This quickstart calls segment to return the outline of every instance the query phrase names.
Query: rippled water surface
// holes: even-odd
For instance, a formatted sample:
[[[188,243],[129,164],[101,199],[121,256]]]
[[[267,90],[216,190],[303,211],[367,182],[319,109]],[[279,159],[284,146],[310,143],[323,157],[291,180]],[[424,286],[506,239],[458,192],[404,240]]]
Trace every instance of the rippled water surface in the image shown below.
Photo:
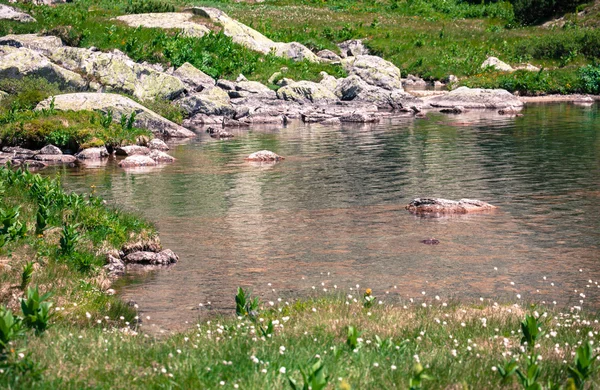
[[[600,280],[600,118],[598,106],[584,107],[562,104],[529,106],[522,117],[508,118],[489,112],[473,112],[462,115],[428,114],[428,119],[398,118],[377,124],[334,127],[297,124],[282,128],[254,128],[237,131],[234,141],[217,141],[202,133],[196,140],[173,146],[171,153],[178,162],[147,172],[124,172],[111,162],[105,167],[64,172],[67,187],[83,192],[93,184],[107,200],[156,222],[164,246],[172,249],[182,257],[176,267],[128,276],[119,288],[125,297],[136,301],[158,326],[173,328],[213,310],[232,310],[236,286],[249,286],[268,300],[309,295],[316,289],[348,288],[358,283],[391,300],[410,297],[439,295],[443,297],[513,299],[518,292],[525,298],[573,303],[580,299],[575,291]],[[478,198],[500,207],[495,213],[448,218],[418,218],[403,209],[412,198],[423,197]],[[251,165],[243,160],[249,153],[266,148],[286,157],[286,161],[273,165]],[[599,301],[599,288],[587,290],[587,301]],[[440,245],[425,245],[420,241],[435,236]]]

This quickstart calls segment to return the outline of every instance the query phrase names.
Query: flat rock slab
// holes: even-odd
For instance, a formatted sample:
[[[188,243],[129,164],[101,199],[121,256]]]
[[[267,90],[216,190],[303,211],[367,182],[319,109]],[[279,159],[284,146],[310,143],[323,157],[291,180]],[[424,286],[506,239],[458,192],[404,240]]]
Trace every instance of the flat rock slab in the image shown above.
[[[9,6],[0,3],[0,20],[11,20],[21,22],[35,22],[36,20],[31,16],[19,10]]]
[[[471,199],[461,199],[457,201],[439,198],[415,198],[405,207],[409,212],[417,214],[464,214],[476,212],[489,211],[496,209],[497,207],[483,201]]]
[[[25,48],[39,52],[47,56],[52,53],[52,51],[64,46],[60,38],[53,36],[46,36],[34,34],[20,34],[18,35],[12,34],[0,37],[0,45],[5,46],[10,46],[18,48]]]
[[[134,155],[130,156],[119,162],[118,166],[124,168],[148,167],[155,166],[157,165],[157,162],[149,156],[141,155]]]
[[[132,112],[136,112],[134,126],[141,128],[148,129],[156,135],[179,138],[194,137],[194,133],[164,118],[134,101],[121,95],[105,93],[74,93],[70,94],[56,95],[54,101],[55,109],[65,111],[69,110],[76,111],[84,110],[91,111],[99,110],[105,113],[112,109],[114,120],[118,120],[123,115],[129,116]],[[44,108],[49,109],[51,99],[47,99],[37,105],[36,110],[40,110]]]
[[[40,161],[48,163],[65,164],[70,164],[76,162],[77,158],[72,155],[42,154],[38,154],[34,156],[34,160]]]
[[[469,109],[498,109],[510,107],[522,107],[523,103],[515,96],[506,90],[500,89],[485,89],[460,87],[444,95],[432,97],[424,101],[433,107],[448,108],[453,108],[459,106]]]
[[[118,16],[114,19],[125,23],[132,27],[142,27],[168,29],[178,29],[182,30],[184,36],[193,37],[202,37],[210,32],[209,28],[203,25],[193,21],[194,14],[190,13],[146,13],[144,14],[134,14]]]

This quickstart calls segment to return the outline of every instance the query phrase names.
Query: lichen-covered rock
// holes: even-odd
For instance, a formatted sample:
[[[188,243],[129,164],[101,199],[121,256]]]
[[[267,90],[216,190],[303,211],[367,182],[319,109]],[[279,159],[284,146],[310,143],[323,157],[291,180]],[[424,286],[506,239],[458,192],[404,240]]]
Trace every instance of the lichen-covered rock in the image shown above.
[[[82,90],[87,88],[87,84],[83,78],[78,74],[53,63],[46,57],[38,52],[22,47],[18,48],[6,45],[0,47],[0,78],[13,78],[20,79],[26,76],[36,76],[44,78],[51,82],[57,83],[63,87],[67,87]]]
[[[510,65],[502,61],[495,57],[489,57],[482,63],[481,68],[484,69],[488,68],[493,68],[500,71],[512,72],[515,70]]]
[[[156,13],[134,14],[124,15],[116,17],[115,19],[133,27],[140,27],[168,29],[177,29],[182,30],[182,35],[184,36],[200,38],[209,33],[210,29],[203,25],[194,21],[193,20],[194,15],[190,13]]]
[[[150,157],[145,155],[133,155],[126,158],[119,162],[118,166],[124,168],[148,167],[154,166],[158,165],[156,161]]]
[[[336,62],[336,63],[341,61],[341,57],[332,51],[330,50],[325,49],[318,52],[316,54],[319,58],[330,61],[331,62]]]
[[[219,115],[233,115],[234,111],[230,101],[229,94],[220,88],[216,87],[186,97],[179,100],[176,103],[191,116],[196,114]]]
[[[123,53],[116,51],[107,53],[83,48],[63,47],[55,50],[50,56],[51,60],[70,70],[85,73],[94,78],[107,93],[112,91],[128,93],[142,100],[160,98],[173,99],[179,96],[185,91],[186,87],[182,81],[176,77],[157,70],[154,66],[137,63]]]
[[[79,159],[84,160],[92,160],[106,158],[110,155],[109,154],[105,146],[100,147],[96,147],[88,148],[82,150],[74,156]]]
[[[421,214],[463,214],[475,212],[490,211],[496,209],[496,207],[488,203],[479,200],[467,199],[462,199],[458,201],[436,198],[415,198],[405,208],[412,213]]]
[[[349,75],[356,75],[369,84],[389,90],[402,90],[401,72],[394,64],[379,57],[368,55],[360,55],[355,57],[349,57],[342,60],[342,65]]]
[[[47,155],[61,155],[63,154],[61,149],[53,145],[49,144],[40,149],[40,154]]]
[[[497,109],[509,107],[522,107],[523,103],[515,96],[506,90],[500,89],[484,89],[460,87],[444,95],[436,96],[424,100],[432,106],[441,108],[461,106],[467,109]]]
[[[39,52],[44,55],[47,56],[56,49],[64,46],[60,38],[53,36],[47,36],[35,34],[20,34],[18,35],[10,34],[0,38],[0,46],[10,46],[18,48],[24,48]]]
[[[139,128],[147,129],[158,135],[177,138],[194,137],[194,133],[164,118],[134,101],[121,95],[105,93],[74,93],[68,94],[58,95],[54,97],[54,105],[55,109],[65,111],[69,110],[76,111],[82,110],[93,111],[97,110],[107,113],[110,109],[113,114],[114,120],[118,120],[122,115],[130,116],[132,112],[136,113],[134,125]],[[44,108],[49,109],[51,99],[46,99],[37,106],[36,111]]]
[[[282,157],[271,151],[265,150],[264,150],[253,153],[244,159],[248,161],[267,162],[274,162],[279,161],[284,159],[284,157]]]
[[[153,150],[147,155],[151,158],[158,163],[170,163],[175,161],[175,158],[166,153],[162,151],[157,150]]]
[[[298,81],[280,88],[277,92],[277,97],[280,99],[302,103],[308,102],[312,103],[325,102],[329,102],[337,100],[337,98],[335,94],[327,88],[321,84],[308,81]]]
[[[126,156],[137,155],[147,155],[150,153],[150,149],[146,147],[137,145],[129,145],[125,146],[120,146],[115,149],[115,154],[118,155]]]
[[[421,100],[401,90],[389,90],[369,84],[355,74],[343,79],[339,79],[335,93],[342,101],[353,101],[371,103],[382,109],[396,109],[403,108],[410,104],[415,105],[422,104]]]
[[[321,73],[320,71],[321,81],[318,83],[324,86],[331,91],[337,94],[336,91],[341,80],[344,80],[342,79],[336,79],[334,76],[330,75],[326,72],[322,71]],[[337,96],[338,98],[341,96]]]
[[[348,40],[338,44],[338,46],[341,52],[341,57],[344,58],[363,55],[368,55],[369,53],[368,49],[364,45],[362,39],[351,39],[353,40]]]
[[[207,7],[193,7],[193,12],[201,16],[208,18],[213,22],[221,26],[223,33],[227,36],[231,37],[233,41],[246,47],[252,50],[267,54],[272,53],[278,56],[295,60],[307,60],[313,62],[319,62],[319,58],[302,44],[295,42],[288,43],[276,42],[268,38],[259,32],[233,19],[219,9]]]
[[[11,20],[21,22],[35,22],[36,20],[31,16],[26,13],[4,4],[0,4],[0,20]]]
[[[168,151],[170,149],[168,145],[163,141],[157,138],[153,138],[147,145],[150,150]]]
[[[253,81],[241,81],[243,82],[238,82],[235,88],[238,91],[244,91],[249,92],[253,94],[258,94],[266,96],[271,96],[275,97],[275,92],[266,86],[259,82]]]
[[[188,91],[195,92],[200,91],[211,88],[215,86],[215,80],[211,77],[187,62],[178,68],[173,72],[173,76],[179,78],[187,87]]]

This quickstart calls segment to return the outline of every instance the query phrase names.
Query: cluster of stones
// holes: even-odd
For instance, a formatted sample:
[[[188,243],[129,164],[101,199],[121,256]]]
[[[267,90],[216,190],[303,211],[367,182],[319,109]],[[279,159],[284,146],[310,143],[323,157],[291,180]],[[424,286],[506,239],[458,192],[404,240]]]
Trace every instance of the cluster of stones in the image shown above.
[[[124,245],[120,251],[115,250],[111,251],[106,254],[106,264],[104,268],[110,276],[120,276],[124,274],[128,266],[168,266],[177,262],[179,258],[171,249],[163,249],[158,238],[159,237],[155,237],[148,240],[143,240]]]
[[[160,164],[173,162],[176,159],[164,152],[170,149],[163,140],[157,139],[152,139],[146,146],[134,145],[117,147],[111,154],[104,146],[100,147],[94,147],[83,149],[74,155],[65,153],[59,148],[53,145],[47,145],[39,150],[32,150],[20,147],[3,147],[0,152],[0,166],[10,162],[12,166],[22,166],[31,169],[42,169],[50,165],[62,164],[72,166],[93,164],[108,158],[113,154],[126,157],[119,162],[119,166],[125,168],[155,166]]]

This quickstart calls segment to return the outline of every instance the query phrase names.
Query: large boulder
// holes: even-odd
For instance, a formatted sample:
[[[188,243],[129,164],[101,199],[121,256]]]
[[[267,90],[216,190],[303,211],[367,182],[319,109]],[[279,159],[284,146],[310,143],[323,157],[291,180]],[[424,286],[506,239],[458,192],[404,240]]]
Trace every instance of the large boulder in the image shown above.
[[[423,104],[421,100],[401,90],[388,90],[383,88],[370,85],[356,75],[354,75],[343,79],[339,79],[335,91],[337,97],[344,101],[357,101],[376,104],[377,107],[385,109],[398,109],[413,105],[418,105]]]
[[[476,212],[489,211],[496,209],[496,207],[488,203],[479,200],[469,199],[461,199],[457,201],[439,198],[415,198],[405,208],[412,213],[419,214],[463,214]]]
[[[308,81],[300,81],[292,83],[281,88],[277,92],[277,98],[288,101],[292,101],[300,103],[316,103],[331,102],[337,100],[336,96],[333,92],[323,85],[321,84]]]
[[[63,87],[82,90],[87,88],[87,83],[79,74],[52,63],[48,58],[38,52],[22,47],[18,48],[11,46],[0,46],[0,78],[15,78],[19,79],[28,76],[36,76],[44,78],[51,82],[57,83]]]
[[[4,4],[0,4],[0,20],[11,20],[21,22],[35,22],[36,20],[31,16],[26,13]]]
[[[108,53],[83,48],[63,47],[55,50],[50,56],[51,60],[70,70],[85,73],[92,77],[100,84],[105,92],[124,92],[143,100],[156,98],[173,99],[181,95],[186,89],[185,84],[178,78],[160,71],[151,65],[137,63],[124,54],[116,50]]]
[[[114,120],[118,120],[123,115],[130,116],[132,112],[136,112],[134,126],[141,128],[148,129],[156,135],[179,138],[184,137],[195,137],[194,133],[164,118],[134,101],[121,95],[104,93],[73,93],[69,94],[58,95],[54,97],[54,105],[55,109],[65,111],[70,110],[74,111],[85,110],[91,111],[98,110],[106,113],[112,111]],[[36,111],[45,108],[49,108],[51,99],[46,99],[37,106]]]
[[[216,87],[182,98],[176,102],[179,106],[191,116],[196,114],[217,115],[225,115],[223,116],[233,115],[234,111],[228,94],[220,88]]]
[[[182,35],[186,36],[199,38],[209,33],[210,29],[203,25],[198,23],[193,20],[194,15],[191,13],[176,13],[156,13],[134,14],[124,15],[116,17],[115,19],[133,27],[141,27],[167,29],[177,29],[182,30]]]
[[[45,146],[41,149],[39,154],[52,155],[62,155],[63,153],[61,149],[51,144]]]
[[[53,36],[46,36],[34,34],[22,34],[18,35],[10,34],[0,38],[0,46],[12,46],[18,48],[23,47],[32,50],[37,51],[46,56],[50,54],[55,50],[64,46],[60,38]]]
[[[379,57],[368,55],[360,55],[353,57],[349,57],[342,60],[342,65],[349,75],[356,75],[369,84],[389,90],[402,90],[401,72],[394,64]]]
[[[246,47],[252,50],[267,54],[272,53],[278,56],[298,61],[301,60],[307,60],[313,62],[320,62],[319,58],[302,44],[295,42],[287,43],[275,42],[257,31],[233,19],[219,9],[207,7],[193,7],[193,12],[203,17],[208,18],[214,23],[220,25],[224,34],[232,38],[233,41]]]
[[[167,151],[170,149],[168,145],[163,141],[157,138],[155,138],[149,141],[147,147],[151,150]]]
[[[215,86],[215,80],[210,76],[206,74],[189,63],[187,61],[173,72],[173,76],[181,80],[186,86],[189,91],[193,92],[200,91],[211,88]]]
[[[75,155],[78,159],[83,160],[96,160],[106,158],[110,156],[105,146],[101,147],[93,147],[84,149]]]
[[[436,96],[427,99],[424,101],[434,107],[445,108],[453,108],[457,106],[461,106],[468,109],[475,109],[479,108],[484,109],[498,109],[510,107],[522,107],[523,103],[515,96],[506,90],[500,89],[480,89],[476,88],[472,89],[467,87],[460,87],[444,95]]]
[[[147,147],[136,145],[129,145],[125,146],[120,146],[115,149],[115,154],[118,155],[126,156],[137,155],[147,155],[150,153],[150,149]]]
[[[502,71],[511,72],[515,70],[508,64],[502,61],[495,57],[489,57],[482,63],[481,68],[484,69],[489,68],[493,68],[500,71]]]

